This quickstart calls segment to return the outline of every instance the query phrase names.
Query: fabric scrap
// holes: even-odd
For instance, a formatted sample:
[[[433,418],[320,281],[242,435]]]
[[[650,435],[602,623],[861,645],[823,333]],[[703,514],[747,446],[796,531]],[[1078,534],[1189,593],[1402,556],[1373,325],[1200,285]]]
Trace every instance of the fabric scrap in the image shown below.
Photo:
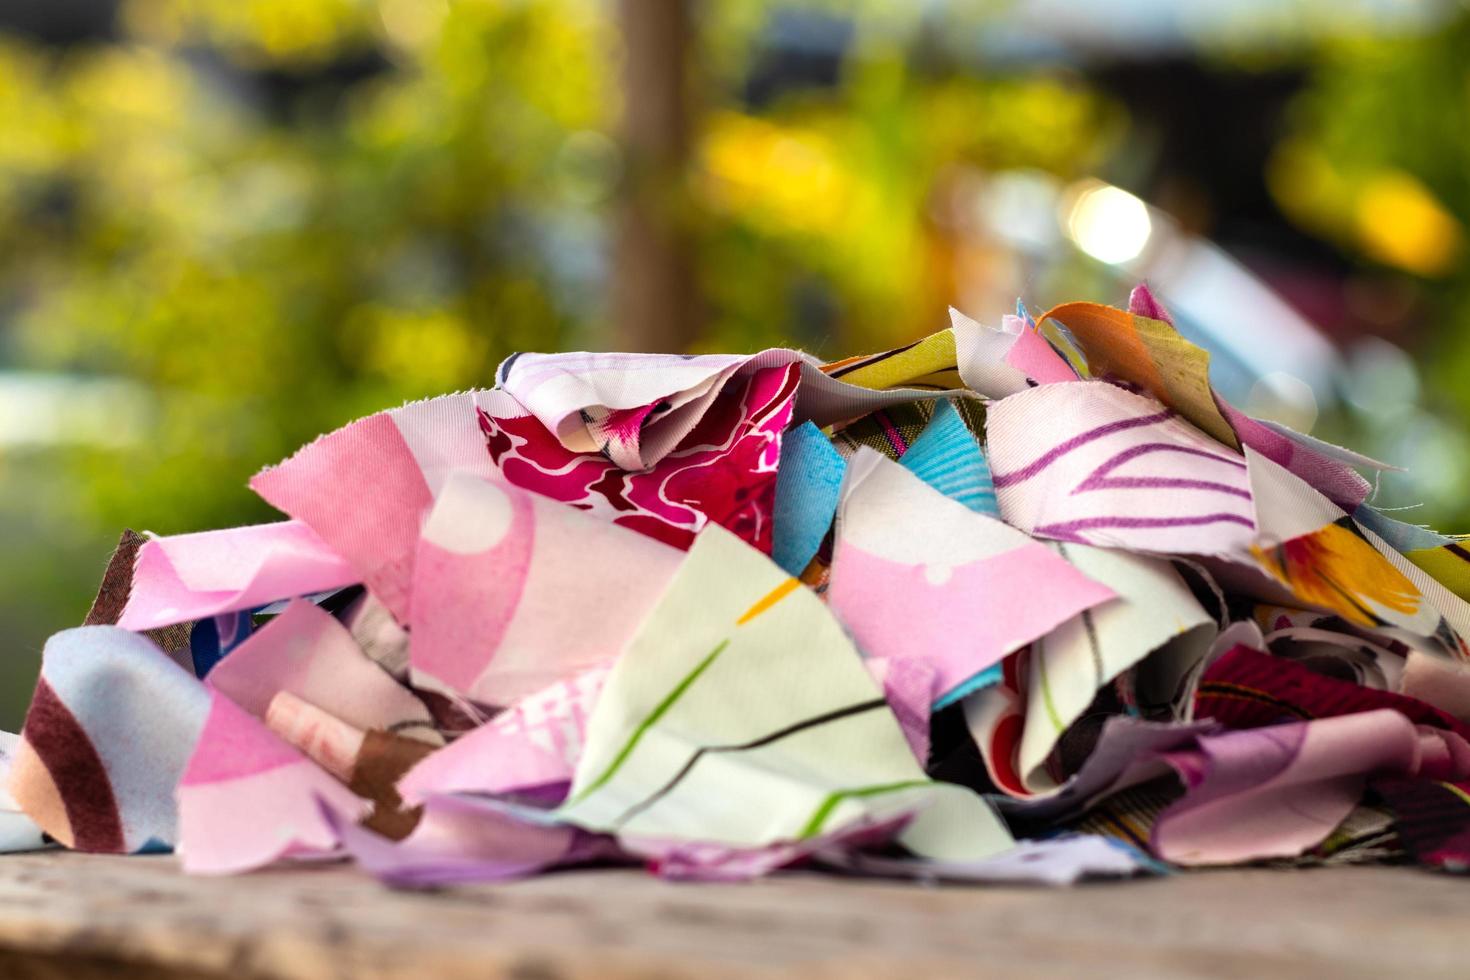
[[[863,874],[928,882],[957,882],[999,884],[1042,884],[1052,886],[1069,886],[1086,880],[1127,878],[1162,874],[1165,868],[1142,851],[1112,839],[1092,834],[1071,834],[1052,838],[1016,841],[1015,848],[989,858],[974,862],[918,861],[855,851],[818,854],[821,863]]]
[[[1470,777],[1470,743],[1452,732],[1419,727],[1395,710],[1382,709],[1201,737],[1196,748],[1173,750],[1163,756],[1187,786],[1185,796],[1163,812],[1154,827],[1151,845],[1157,857],[1182,865],[1220,864],[1297,855],[1325,839],[1357,805],[1369,775],[1415,775],[1432,768],[1442,780]]]
[[[846,464],[829,439],[813,423],[805,422],[787,432],[782,442],[773,509],[773,561],[790,575],[798,577],[816,555],[833,523]]]
[[[940,399],[927,426],[899,460],[902,465],[932,487],[976,512],[995,519],[1000,517],[988,464],[975,438],[950,401]]]
[[[426,801],[418,828],[398,842],[356,825],[329,807],[322,807],[322,818],[332,825],[347,852],[360,867],[386,883],[397,887],[422,888],[516,879],[553,867],[608,857],[616,853],[605,840],[564,825],[530,819],[527,811],[490,800],[461,796],[436,796]]]
[[[10,773],[20,740],[19,734],[0,731],[0,853],[8,853],[38,850],[47,846],[47,840],[41,828],[28,816],[9,790]]]
[[[1385,777],[1373,781],[1372,786],[1393,812],[1395,828],[1406,851],[1415,862],[1428,867],[1461,874],[1470,873],[1470,780],[1456,781],[1398,777]]]
[[[256,718],[216,691],[211,693],[208,714],[199,740],[183,771],[177,787],[180,856],[186,872],[204,874],[231,874],[266,866],[282,858],[326,855],[335,851],[339,839],[333,826],[321,816],[323,804],[354,819],[365,815],[368,804],[294,748],[286,744]]]
[[[552,795],[551,803],[560,803],[565,796],[584,746],[587,721],[607,681],[610,665],[600,665],[555,683],[518,701],[486,723],[421,761],[396,784],[399,794],[410,804],[421,804],[432,796],[459,793],[506,795],[539,792]]]
[[[286,522],[149,539],[140,546],[127,603],[116,623],[124,629],[142,631],[263,606],[273,601],[339,588],[357,581],[357,573],[304,523]]]
[[[1088,578],[1048,548],[1001,522],[986,517],[941,494],[904,469],[865,448],[851,460],[839,510],[828,603],[866,656],[919,655],[935,668],[935,700],[1074,615],[1114,596],[1114,591]],[[965,622],[987,622],[986,630],[965,629]]]
[[[83,625],[117,625],[131,595],[138,553],[149,538],[125,528],[107,565],[95,599],[83,621]],[[189,648],[193,623],[183,622],[144,632],[166,653],[184,666],[183,652]]]
[[[1002,516],[1009,523],[1038,537],[1160,554],[1240,555],[1248,549],[1256,528],[1246,461],[1198,431],[1158,402],[1100,381],[1040,386],[997,401],[989,407],[986,424],[988,456]]]
[[[480,409],[479,420],[490,458],[508,483],[563,502],[681,549],[687,548],[698,531],[708,523],[720,524],[768,554],[772,544],[771,518],[782,435],[793,418],[801,372],[794,366],[756,371],[711,406],[677,449],[646,471],[627,472],[599,453],[570,451],[533,417],[499,416]]]
[[[127,853],[168,848],[176,841],[176,817],[172,794],[205,721],[209,700],[202,685],[145,637],[113,626],[84,626],[56,634],[45,645],[40,678],[13,758],[8,784],[11,795],[46,834],[72,849],[105,853]]]
[[[1078,380],[1078,376],[1069,363],[1053,349],[1032,323],[1022,316],[1004,316],[998,329],[982,324],[952,308],[950,314],[956,341],[956,355],[960,374],[969,388],[986,397],[999,398],[1019,392],[1038,384],[1060,383]]]
[[[956,338],[953,330],[943,330],[910,344],[876,354],[857,356],[823,364],[822,370],[829,378],[862,388],[885,391],[903,387],[934,390],[957,389],[966,387],[959,375],[956,359]]]
[[[1115,379],[1143,389],[1221,444],[1232,449],[1240,448],[1237,436],[1219,410],[1209,383],[1209,353],[1187,341],[1167,322],[1093,303],[1073,302],[1053,307],[1038,318],[1039,325],[1051,319],[1063,324],[1082,349],[1093,377]]]
[[[424,522],[415,559],[410,616],[416,625],[409,635],[410,673],[416,686],[464,697],[481,704],[503,706],[588,668],[613,661],[653,606],[677,568],[682,553],[652,538],[501,481],[461,473],[450,477]]]
[[[1187,662],[1202,659],[1216,633],[1215,624],[1168,562],[1080,545],[1057,543],[1057,552],[1090,578],[1116,591],[1117,597],[1083,612],[1033,643],[1027,656],[1019,662],[1025,668],[1024,707],[1018,745],[1008,746],[1003,735],[993,748],[1002,758],[1015,758],[1017,787],[1006,769],[1007,789],[1023,794],[1053,789],[1062,782],[1045,769],[1059,738],[1087,710],[1099,689],[1152,652],[1171,643],[1171,654]],[[999,687],[981,697],[1008,697]]]
[[[359,728],[392,731],[438,746],[443,741],[425,704],[365,656],[339,621],[310,602],[296,601],[237,648],[210,673],[205,683],[257,718],[264,719],[273,699],[284,690]]]
[[[716,526],[702,533],[661,601],[613,669],[592,716],[569,800],[557,811],[560,818],[586,829],[642,838],[687,839],[746,848],[804,839],[865,819],[908,812],[918,803],[928,804],[928,818],[906,827],[899,839],[937,852],[929,856],[985,856],[1009,845],[1010,836],[982,800],[962,788],[932,783],[925,777],[886,701],[841,629],[818,599],[764,558]],[[732,793],[746,802],[740,808],[723,805]]]

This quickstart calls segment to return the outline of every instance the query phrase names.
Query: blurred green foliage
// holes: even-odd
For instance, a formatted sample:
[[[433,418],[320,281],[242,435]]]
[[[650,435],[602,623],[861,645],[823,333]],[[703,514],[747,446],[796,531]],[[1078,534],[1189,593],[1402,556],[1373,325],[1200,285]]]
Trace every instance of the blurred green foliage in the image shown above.
[[[120,41],[50,49],[0,36],[0,364],[135,379],[149,396],[141,407],[117,405],[116,425],[134,436],[121,444],[0,453],[0,618],[9,655],[0,666],[0,723],[16,723],[43,635],[79,621],[119,528],[130,526],[170,533],[269,519],[273,513],[244,488],[251,473],[353,417],[409,399],[487,383],[500,356],[515,348],[555,349],[590,312],[593,285],[586,272],[558,259],[559,237],[586,233],[588,198],[606,192],[583,149],[611,118],[607,25],[594,4],[447,3],[415,0],[368,4],[338,0],[133,0],[122,7]]]
[[[0,48],[0,114],[8,137],[0,143],[0,303],[13,311],[12,356],[26,364],[140,379],[155,395],[145,439],[126,451],[83,454],[80,487],[95,522],[178,532],[266,516],[242,488],[250,473],[346,419],[407,399],[486,382],[499,356],[518,347],[555,348],[586,297],[560,280],[541,212],[568,208],[565,174],[574,134],[607,121],[604,25],[586,8],[532,4],[370,5],[330,1],[222,3],[151,0],[125,6],[126,42],[43,52],[11,41]],[[369,63],[359,78],[340,78],[320,66],[353,56]],[[294,75],[289,102],[273,101],[265,70]],[[228,60],[200,59],[203,42]]]
[[[1406,366],[1384,371],[1380,384],[1360,370],[1347,378],[1350,413],[1330,436],[1413,469],[1418,485],[1403,496],[1414,505],[1399,517],[1450,532],[1470,531],[1470,424],[1470,387],[1463,382],[1470,356],[1470,239],[1470,12],[1460,10],[1431,29],[1386,38],[1353,34],[1323,40],[1311,53],[1305,87],[1292,104],[1286,129],[1267,167],[1267,183],[1283,212],[1302,227],[1336,244],[1362,273],[1348,287],[1370,317],[1379,313],[1417,328],[1396,340],[1410,348],[1423,374],[1422,389]]]

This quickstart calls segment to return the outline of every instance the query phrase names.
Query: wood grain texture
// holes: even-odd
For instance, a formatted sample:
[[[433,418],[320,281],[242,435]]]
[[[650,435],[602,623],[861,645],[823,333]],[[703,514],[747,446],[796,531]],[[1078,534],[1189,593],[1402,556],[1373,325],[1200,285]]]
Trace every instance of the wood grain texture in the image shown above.
[[[1465,977],[1465,907],[1470,881],[1401,868],[1342,868],[1307,871],[1232,870],[1069,889],[929,887],[795,874],[747,885],[670,884],[635,871],[585,871],[431,894],[392,892],[343,865],[276,871],[225,879],[183,877],[169,857],[116,858],[54,853],[0,857],[0,976],[22,980],[105,977],[457,978],[802,977],[904,978],[996,975],[1169,977],[1362,976]]]

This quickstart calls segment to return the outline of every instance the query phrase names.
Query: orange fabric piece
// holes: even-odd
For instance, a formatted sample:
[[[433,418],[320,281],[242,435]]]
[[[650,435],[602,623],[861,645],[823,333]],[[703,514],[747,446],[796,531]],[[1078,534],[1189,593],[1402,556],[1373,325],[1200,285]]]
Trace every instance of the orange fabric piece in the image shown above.
[[[1241,447],[1235,432],[1216,405],[1209,381],[1209,353],[1184,339],[1170,324],[1097,303],[1073,302],[1056,306],[1039,317],[1038,325],[1050,319],[1066,327],[1081,347],[1093,377],[1114,377],[1139,386],[1200,429],[1233,450]]]

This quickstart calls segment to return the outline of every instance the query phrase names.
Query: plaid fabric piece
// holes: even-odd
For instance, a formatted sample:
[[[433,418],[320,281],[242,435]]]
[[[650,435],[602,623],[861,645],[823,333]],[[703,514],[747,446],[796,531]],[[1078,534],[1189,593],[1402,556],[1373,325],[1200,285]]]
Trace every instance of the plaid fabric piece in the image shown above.
[[[927,400],[903,403],[870,413],[838,429],[832,436],[833,444],[844,457],[850,457],[862,446],[868,446],[892,459],[898,460],[919,436],[933,416],[936,403]],[[951,402],[969,429],[983,445],[985,417],[984,403],[978,398],[956,397]]]

